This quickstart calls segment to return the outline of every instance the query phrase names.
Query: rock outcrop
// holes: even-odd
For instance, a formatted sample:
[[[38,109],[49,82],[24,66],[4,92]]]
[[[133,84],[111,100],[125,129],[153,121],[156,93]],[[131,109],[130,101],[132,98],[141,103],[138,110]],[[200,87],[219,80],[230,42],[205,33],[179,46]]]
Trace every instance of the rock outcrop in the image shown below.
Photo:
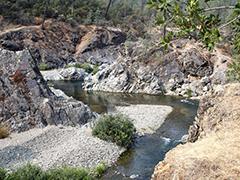
[[[28,50],[24,50],[15,52],[2,49],[0,49],[0,122],[8,125],[12,131],[16,131],[18,132],[27,130],[34,127],[42,127],[48,125],[58,125],[56,124],[71,125],[84,124],[94,118],[95,114],[91,112],[87,105],[73,99],[65,99],[56,97],[49,88],[43,78],[37,66],[37,63]]]
[[[178,146],[169,152],[167,154],[164,160],[158,164],[152,177],[153,180],[161,179],[239,179],[240,175],[240,130],[240,84],[229,84],[224,87],[216,89],[214,95],[203,99],[200,104],[198,115],[195,125],[190,128],[189,140],[196,143],[189,143]]]
[[[201,45],[195,42],[186,40],[181,40],[183,45],[176,47],[179,42],[174,42],[172,49],[164,54],[162,50],[155,47],[149,50],[143,49],[147,53],[143,54],[137,51],[143,47],[133,46],[127,50],[127,54],[122,53],[118,57],[117,61],[111,64],[105,64],[100,67],[98,73],[91,77],[86,78],[83,85],[86,90],[95,90],[100,91],[121,92],[138,93],[159,94],[166,93],[171,95],[190,96],[201,96],[206,94],[213,89],[214,84],[222,84],[226,83],[226,73],[227,65],[231,60],[230,55],[222,55],[219,49],[215,50],[219,52],[217,56],[202,48]]]
[[[52,20],[46,21],[44,30],[39,26],[29,26],[12,29],[0,33],[0,47],[16,51],[28,47],[42,70],[47,69],[65,68],[67,64],[76,64],[88,63],[88,65],[98,67],[98,73],[86,74],[75,69],[53,71],[46,74],[46,80],[56,80],[60,79],[69,80],[81,80],[83,83],[83,89],[90,91],[95,90],[99,91],[120,92],[136,93],[163,94],[186,96],[202,96],[212,91],[214,84],[224,84],[226,81],[226,73],[227,65],[231,60],[231,54],[223,52],[222,48],[216,48],[213,53],[208,51],[200,44],[192,40],[185,39],[176,41],[172,43],[168,51],[164,51],[159,45],[158,38],[154,38],[155,32],[149,35],[151,38],[144,40],[140,38],[133,41],[126,40],[126,34],[119,29],[115,28],[94,26],[85,26],[81,25],[73,27],[66,23]]]
[[[37,61],[38,64],[43,63],[45,64],[47,69],[59,68],[71,62],[83,62],[87,60],[92,57],[98,57],[99,61],[104,58],[106,53],[109,54],[105,47],[109,47],[113,48],[126,40],[126,36],[121,30],[112,28],[95,26],[78,26],[74,27],[66,23],[55,20],[47,20],[42,30],[41,25],[31,26],[25,26],[13,29],[10,29],[0,33],[0,47],[13,51],[19,51],[25,48],[29,48],[32,54]],[[113,58],[109,60],[114,60],[115,53],[112,53]]]

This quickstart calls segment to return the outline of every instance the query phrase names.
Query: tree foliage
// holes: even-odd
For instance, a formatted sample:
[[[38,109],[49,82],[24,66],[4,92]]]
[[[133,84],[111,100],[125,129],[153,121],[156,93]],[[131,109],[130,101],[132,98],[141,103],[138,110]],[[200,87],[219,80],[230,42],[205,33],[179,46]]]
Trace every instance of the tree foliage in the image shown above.
[[[129,15],[143,13],[145,9],[145,5],[148,0],[130,0],[132,1],[126,0],[0,0],[0,15],[8,19],[16,21],[27,21],[24,23],[31,23],[31,18],[35,17],[52,18],[61,18],[66,20],[73,19],[80,23],[96,23],[100,20],[111,19],[121,19]]]
[[[215,0],[149,0],[147,5],[157,11],[156,22],[157,24],[162,26],[164,30],[164,34],[162,40],[162,45],[166,48],[172,39],[181,37],[185,37],[192,38],[202,41],[206,48],[212,50],[217,42],[218,42],[223,38],[221,33],[223,29],[229,26],[232,26],[233,30],[232,32],[233,42],[235,46],[235,51],[240,52],[240,1],[225,1],[229,4],[219,6],[215,6],[213,2],[220,2]],[[226,21],[226,17],[221,16],[221,12],[230,10],[231,14],[230,19]],[[170,30],[166,28],[171,26]]]

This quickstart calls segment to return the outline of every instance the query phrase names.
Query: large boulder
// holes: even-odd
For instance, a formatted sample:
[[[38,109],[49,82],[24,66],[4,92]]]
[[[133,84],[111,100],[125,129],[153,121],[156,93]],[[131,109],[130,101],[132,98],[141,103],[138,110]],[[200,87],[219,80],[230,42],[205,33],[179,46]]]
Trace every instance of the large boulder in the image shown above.
[[[73,99],[66,99],[58,98],[49,88],[43,78],[37,66],[37,62],[32,57],[28,50],[25,50],[16,52],[0,49],[0,113],[0,123],[4,123],[10,126],[11,131],[15,131],[19,132],[27,130],[34,127],[41,127],[49,125],[55,125],[59,124],[68,125],[79,125],[84,124],[94,118],[95,114],[91,112],[87,106],[80,102]]]

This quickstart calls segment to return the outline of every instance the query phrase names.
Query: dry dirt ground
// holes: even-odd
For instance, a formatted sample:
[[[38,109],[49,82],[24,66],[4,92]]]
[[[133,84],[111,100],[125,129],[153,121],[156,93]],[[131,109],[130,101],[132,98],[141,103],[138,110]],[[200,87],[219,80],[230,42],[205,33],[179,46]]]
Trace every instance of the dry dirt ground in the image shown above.
[[[218,94],[207,100],[210,105],[208,108],[199,118],[201,129],[200,138],[194,143],[189,143],[178,146],[167,154],[164,161],[158,164],[152,177],[153,180],[164,179],[183,179],[187,180],[206,179],[227,179],[236,180],[240,179],[240,84],[230,84],[215,94]]]

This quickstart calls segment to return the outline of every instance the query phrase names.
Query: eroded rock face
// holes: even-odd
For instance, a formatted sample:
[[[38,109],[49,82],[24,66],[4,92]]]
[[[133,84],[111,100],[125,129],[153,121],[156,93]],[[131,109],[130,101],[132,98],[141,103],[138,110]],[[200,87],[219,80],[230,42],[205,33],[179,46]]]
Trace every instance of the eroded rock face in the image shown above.
[[[166,93],[170,95],[176,95],[193,97],[205,95],[209,92],[211,92],[215,84],[224,84],[226,81],[225,73],[226,75],[227,64],[230,60],[229,56],[224,56],[220,54],[216,56],[206,50],[202,49],[196,42],[185,41],[181,48],[175,48],[163,54],[161,49],[154,47],[150,50],[142,49],[146,53],[140,52],[141,47],[128,47],[127,54],[123,52],[119,53],[117,61],[110,64],[105,64],[101,65],[97,74],[93,76],[84,79],[84,89],[89,91],[94,90],[101,91],[137,93],[160,94]],[[226,59],[225,63],[221,63],[222,59]]]
[[[0,123],[7,123],[12,131],[18,131],[18,132],[27,130],[33,127],[42,127],[48,125],[53,125],[57,124],[70,125],[84,124],[94,118],[95,116],[86,105],[73,99],[69,100],[61,99],[54,95],[48,87],[39,70],[36,62],[32,57],[28,50],[25,50],[16,52],[0,49]]]
[[[227,64],[231,61],[230,55],[222,52],[220,48],[216,48],[214,52],[210,52],[203,48],[201,44],[192,40],[185,39],[173,41],[168,51],[165,52],[159,45],[158,39],[154,38],[154,34],[151,34],[152,38],[142,39],[140,38],[135,41],[126,41],[126,34],[119,29],[115,28],[94,26],[87,26],[81,25],[73,27],[66,23],[52,20],[48,20],[45,24],[45,30],[41,30],[41,26],[34,26],[22,27],[8,30],[0,34],[0,46],[6,49],[17,50],[28,47],[36,60],[38,65],[45,63],[42,69],[51,68],[59,69],[43,73],[45,80],[79,80],[83,82],[84,89],[90,91],[96,90],[98,91],[121,92],[136,93],[159,94],[177,95],[189,97],[195,97],[205,95],[212,91],[215,84],[225,84],[227,80],[226,75]],[[80,64],[85,63],[93,67],[98,67],[99,71],[95,74],[81,72],[76,68],[58,70],[70,63],[72,64],[76,63]]]
[[[109,52],[105,47],[113,47],[118,45],[122,43],[126,40],[126,35],[121,30],[114,28],[103,27],[93,26],[79,26],[73,27],[67,23],[61,22],[54,20],[46,20],[44,27],[45,29],[43,30],[40,25],[36,26],[29,26],[12,29],[10,29],[0,34],[0,47],[13,51],[19,51],[25,48],[29,48],[32,54],[37,61],[38,64],[43,63],[50,69],[62,67],[69,63],[78,61],[82,62],[88,61],[92,57],[100,58],[102,62],[108,60],[113,62],[115,55],[113,52],[113,57],[109,59],[104,58],[104,54]]]
[[[239,132],[240,124],[240,83],[236,84],[229,84],[224,87],[216,89],[213,95],[205,98],[201,101],[197,118],[194,125],[190,128],[189,137],[189,141],[193,142],[178,146],[169,152],[167,154],[164,160],[158,164],[152,177],[153,180],[164,179],[239,179],[240,171],[240,162],[238,161],[240,156],[240,130]]]

